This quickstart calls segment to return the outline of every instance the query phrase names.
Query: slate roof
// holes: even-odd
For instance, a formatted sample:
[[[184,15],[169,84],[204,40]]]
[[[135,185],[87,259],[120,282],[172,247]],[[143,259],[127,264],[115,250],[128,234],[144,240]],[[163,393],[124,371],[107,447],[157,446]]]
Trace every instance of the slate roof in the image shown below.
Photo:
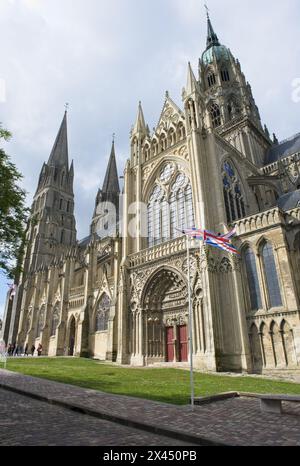
[[[297,207],[299,205],[300,207],[300,189],[297,190],[289,193],[288,193],[282,196],[278,199],[278,205],[282,210],[287,211]]]
[[[266,155],[266,166],[277,161],[282,158],[284,158],[294,154],[300,151],[300,132],[290,138],[278,144],[272,146],[268,151]]]

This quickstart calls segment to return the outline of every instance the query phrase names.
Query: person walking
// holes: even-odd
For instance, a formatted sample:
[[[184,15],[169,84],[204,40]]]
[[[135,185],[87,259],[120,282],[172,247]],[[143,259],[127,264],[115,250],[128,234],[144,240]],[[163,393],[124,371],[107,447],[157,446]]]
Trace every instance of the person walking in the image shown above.
[[[24,352],[24,356],[27,356],[28,358],[28,344],[27,342],[25,348]]]
[[[31,352],[32,358],[34,355],[35,349],[36,349],[34,345],[33,344],[31,348]]]
[[[37,351],[38,353],[39,358],[42,354],[42,350],[43,348],[41,344],[39,344]]]

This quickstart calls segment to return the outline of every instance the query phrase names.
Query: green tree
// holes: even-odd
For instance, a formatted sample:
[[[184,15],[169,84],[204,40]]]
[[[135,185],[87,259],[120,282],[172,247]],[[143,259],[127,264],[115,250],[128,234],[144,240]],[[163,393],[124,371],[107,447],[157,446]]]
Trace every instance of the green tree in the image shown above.
[[[25,241],[25,229],[27,218],[29,211],[25,206],[26,193],[18,184],[22,177],[21,173],[17,169],[3,149],[0,147],[0,270],[12,278],[20,271],[21,258],[23,246]],[[7,141],[11,138],[11,134],[0,126],[0,142]]]

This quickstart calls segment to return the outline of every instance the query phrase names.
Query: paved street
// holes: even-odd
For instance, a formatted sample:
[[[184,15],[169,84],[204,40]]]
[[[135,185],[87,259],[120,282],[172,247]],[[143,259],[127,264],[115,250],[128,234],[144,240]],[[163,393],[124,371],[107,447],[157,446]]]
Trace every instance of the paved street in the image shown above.
[[[300,403],[283,403],[283,415],[261,412],[259,399],[245,396],[217,401],[195,407],[194,413],[189,406],[178,406],[125,396],[115,395],[23,375],[0,369],[0,385],[30,393],[35,396],[42,396],[49,400],[89,410],[100,416],[111,416],[122,421],[135,422],[137,427],[145,426],[153,429],[153,436],[144,431],[129,429],[87,416],[79,414],[38,401],[33,401],[29,398],[1,391],[1,395],[17,404],[8,406],[0,400],[1,406],[6,406],[6,416],[2,409],[0,425],[0,435],[5,435],[2,427],[11,425],[9,441],[16,441],[15,436],[23,432],[24,437],[21,442],[30,436],[34,442],[34,435],[43,442],[51,443],[53,437],[53,444],[98,445],[104,444],[109,445],[151,445],[159,445],[158,440],[164,445],[179,445],[174,441],[157,436],[155,429],[160,428],[162,436],[171,431],[184,442],[196,443],[210,441],[229,445],[244,446],[264,445],[269,446],[300,446]],[[17,405],[22,400],[22,409]],[[39,406],[36,410],[32,406]],[[9,413],[14,413],[15,418]]]
[[[140,431],[78,413],[74,413],[64,408],[54,406],[42,401],[37,401],[27,397],[0,389],[0,446],[67,446],[71,445],[78,446],[178,446],[188,445],[182,442]]]

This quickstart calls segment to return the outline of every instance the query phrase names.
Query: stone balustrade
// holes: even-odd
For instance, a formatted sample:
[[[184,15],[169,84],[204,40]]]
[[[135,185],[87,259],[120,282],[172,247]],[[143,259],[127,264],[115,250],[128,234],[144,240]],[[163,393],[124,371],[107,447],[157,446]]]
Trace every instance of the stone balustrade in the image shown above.
[[[154,261],[158,259],[176,254],[181,252],[186,251],[186,237],[184,236],[155,246],[151,248],[142,251],[138,253],[133,254],[129,256],[129,267],[131,268],[145,264]]]
[[[83,285],[78,287],[72,288],[71,287],[69,298],[71,299],[75,299],[75,298],[84,296],[85,290],[85,286]]]
[[[259,230],[267,228],[271,226],[285,224],[284,213],[277,207],[264,212],[258,213],[249,217],[239,220],[235,224],[237,231],[238,236],[248,233],[252,232],[256,232]]]

